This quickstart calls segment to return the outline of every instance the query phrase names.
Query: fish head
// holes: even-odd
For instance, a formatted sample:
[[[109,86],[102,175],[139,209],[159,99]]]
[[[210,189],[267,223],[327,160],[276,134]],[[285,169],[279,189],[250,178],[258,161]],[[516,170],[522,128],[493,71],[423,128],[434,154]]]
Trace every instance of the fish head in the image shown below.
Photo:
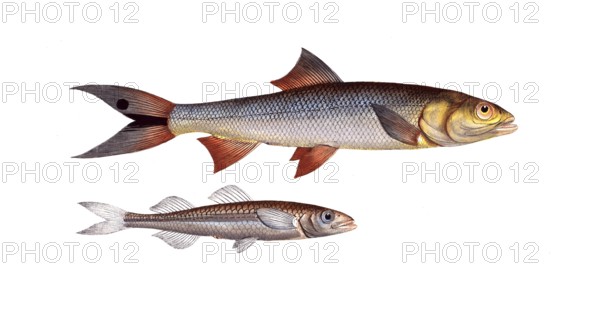
[[[517,130],[517,126],[513,123],[515,119],[512,114],[499,106],[493,103],[457,92],[455,93],[449,93],[444,97],[429,103],[424,109],[421,117],[419,121],[419,126],[425,135],[434,142],[442,146],[453,146],[471,143],[495,137],[512,133]]]
[[[317,209],[303,214],[300,219],[300,225],[308,238],[327,236],[347,232],[353,230],[357,227],[353,218],[345,214],[345,213],[330,209],[320,207]]]

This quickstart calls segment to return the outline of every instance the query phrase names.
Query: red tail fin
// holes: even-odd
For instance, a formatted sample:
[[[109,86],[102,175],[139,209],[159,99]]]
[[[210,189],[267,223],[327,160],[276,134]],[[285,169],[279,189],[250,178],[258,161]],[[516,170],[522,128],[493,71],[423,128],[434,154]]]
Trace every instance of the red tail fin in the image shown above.
[[[106,85],[86,85],[72,88],[92,94],[105,102],[117,111],[134,120],[111,138],[87,152],[74,157],[79,158],[89,158],[102,157],[141,151],[166,142],[174,137],[173,133],[168,129],[168,118],[175,105],[169,101],[154,95],[138,90],[126,87]]]

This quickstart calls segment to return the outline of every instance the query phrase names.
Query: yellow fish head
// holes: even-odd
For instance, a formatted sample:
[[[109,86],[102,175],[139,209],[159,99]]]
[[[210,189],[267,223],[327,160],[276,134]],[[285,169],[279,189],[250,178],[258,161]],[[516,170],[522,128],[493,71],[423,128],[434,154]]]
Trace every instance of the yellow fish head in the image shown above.
[[[419,124],[422,131],[429,139],[438,144],[444,146],[453,146],[471,143],[495,137],[512,133],[517,130],[517,126],[513,123],[515,119],[512,114],[496,104],[460,93],[454,93],[430,103],[424,109]]]

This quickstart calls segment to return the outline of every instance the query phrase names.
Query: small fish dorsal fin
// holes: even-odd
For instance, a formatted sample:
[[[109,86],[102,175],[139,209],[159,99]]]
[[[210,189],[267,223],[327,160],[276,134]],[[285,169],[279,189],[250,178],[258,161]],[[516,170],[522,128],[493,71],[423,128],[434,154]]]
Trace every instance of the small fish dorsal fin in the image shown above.
[[[209,198],[211,200],[217,203],[221,204],[238,202],[253,201],[248,194],[238,187],[234,185],[228,185],[214,192]]]
[[[151,211],[158,213],[167,213],[196,208],[191,203],[184,199],[176,196],[171,196],[166,198],[165,198],[155,205],[150,208]]]
[[[332,70],[321,60],[303,47],[301,55],[293,69],[285,76],[277,80],[271,81],[272,84],[283,90],[287,90],[292,89],[326,83],[336,83],[343,82],[337,74]]]

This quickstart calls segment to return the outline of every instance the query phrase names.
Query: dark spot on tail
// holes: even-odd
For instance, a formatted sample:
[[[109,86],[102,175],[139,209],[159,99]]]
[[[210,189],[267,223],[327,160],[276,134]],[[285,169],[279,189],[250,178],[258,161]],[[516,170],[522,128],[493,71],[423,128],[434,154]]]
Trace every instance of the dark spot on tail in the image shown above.
[[[119,99],[116,104],[117,108],[121,110],[125,110],[128,109],[129,105],[129,102],[127,100],[123,99]]]

